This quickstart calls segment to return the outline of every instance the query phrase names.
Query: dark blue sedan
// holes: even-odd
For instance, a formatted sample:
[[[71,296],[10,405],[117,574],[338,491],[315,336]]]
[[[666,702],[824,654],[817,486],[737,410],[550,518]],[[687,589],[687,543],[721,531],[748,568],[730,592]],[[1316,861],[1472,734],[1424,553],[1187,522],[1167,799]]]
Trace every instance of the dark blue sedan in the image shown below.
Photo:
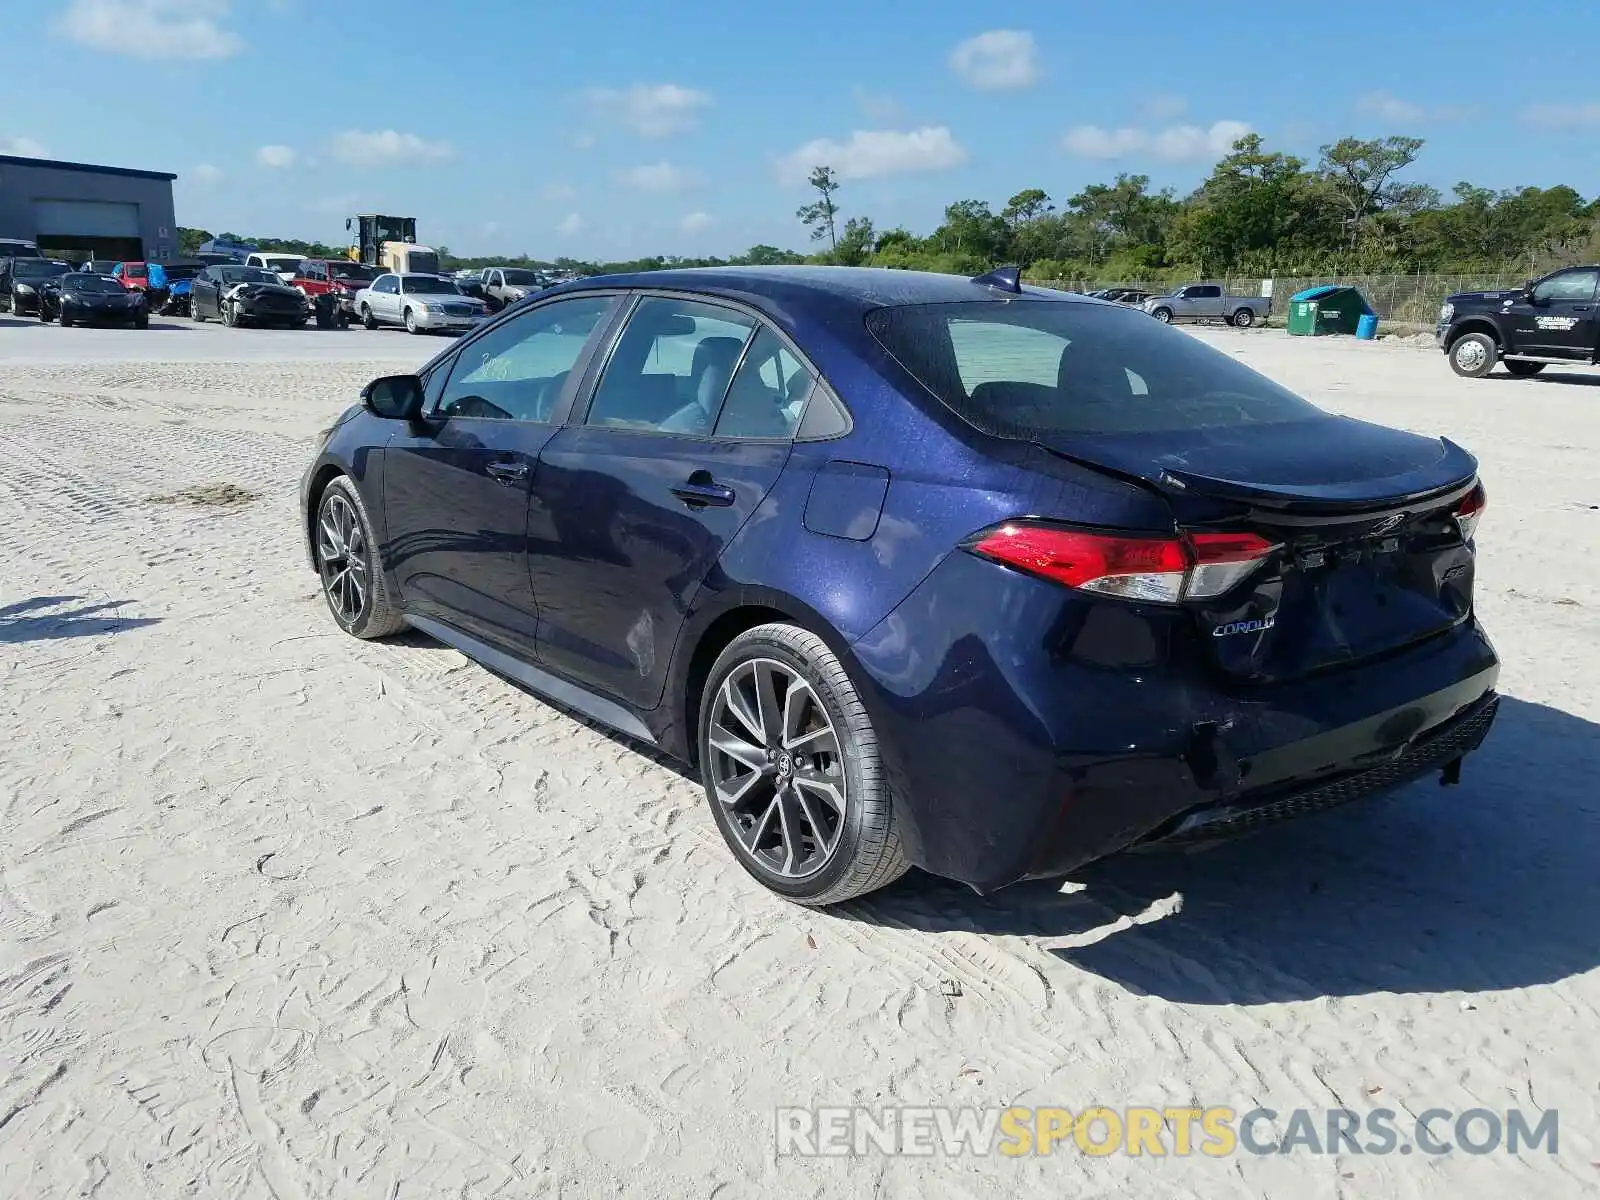
[[[1330,415],[1203,343],[1120,305],[1019,285],[1012,270],[973,279],[866,269],[789,267],[682,270],[580,280],[510,309],[411,375],[377,379],[328,432],[302,484],[305,539],[335,620],[352,635],[374,639],[412,625],[573,710],[694,764],[731,852],[766,887],[805,904],[835,903],[885,885],[913,864],[986,891],[1026,877],[1049,876],[1142,842],[1217,838],[1389,789],[1426,773],[1451,783],[1494,719],[1497,657],[1473,613],[1474,529],[1485,501],[1473,456],[1452,443]]]

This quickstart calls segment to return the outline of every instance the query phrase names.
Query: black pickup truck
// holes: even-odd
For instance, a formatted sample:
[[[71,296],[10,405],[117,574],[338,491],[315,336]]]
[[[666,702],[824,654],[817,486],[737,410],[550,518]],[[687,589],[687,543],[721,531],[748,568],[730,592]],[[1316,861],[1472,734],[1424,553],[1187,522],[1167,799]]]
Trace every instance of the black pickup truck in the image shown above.
[[[1594,363],[1600,360],[1600,310],[1596,306],[1596,292],[1600,282],[1600,266],[1588,265],[1561,269],[1514,290],[1465,293],[1449,296],[1439,313],[1435,338],[1458,376],[1483,378],[1501,361],[1513,376],[1534,376],[1550,363]]]

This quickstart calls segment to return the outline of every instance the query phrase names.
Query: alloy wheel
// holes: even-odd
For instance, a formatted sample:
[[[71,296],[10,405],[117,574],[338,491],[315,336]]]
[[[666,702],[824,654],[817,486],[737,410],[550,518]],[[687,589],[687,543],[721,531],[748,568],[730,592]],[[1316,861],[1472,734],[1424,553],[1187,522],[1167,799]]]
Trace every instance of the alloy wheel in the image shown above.
[[[359,619],[366,604],[368,589],[368,549],[362,524],[349,500],[336,492],[328,496],[319,516],[317,556],[325,594],[331,608],[342,623],[350,625]]]
[[[1462,370],[1469,372],[1481,369],[1486,358],[1487,353],[1482,342],[1475,339],[1464,339],[1457,344],[1454,353],[1455,361]]]
[[[710,721],[708,774],[718,801],[726,808],[729,823],[745,852],[764,868],[787,879],[808,876],[824,868],[838,846],[846,815],[847,789],[838,732],[813,687],[792,668],[771,658],[743,661],[730,672],[716,692]]]

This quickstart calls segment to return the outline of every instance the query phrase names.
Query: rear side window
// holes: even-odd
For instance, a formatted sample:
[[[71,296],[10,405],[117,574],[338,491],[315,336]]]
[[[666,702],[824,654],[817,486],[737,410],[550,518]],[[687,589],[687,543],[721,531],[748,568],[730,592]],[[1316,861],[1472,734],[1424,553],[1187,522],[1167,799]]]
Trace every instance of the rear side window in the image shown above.
[[[815,382],[809,371],[770,330],[762,328],[751,343],[725,397],[714,430],[714,436],[724,438],[792,438],[800,422],[805,403]]]
[[[1221,352],[1136,310],[1073,302],[999,300],[881,308],[867,314],[868,329],[891,355],[942,403],[980,430],[998,436],[1025,440],[1053,433],[1131,433],[1242,426],[1303,420],[1322,415],[1318,408]]]

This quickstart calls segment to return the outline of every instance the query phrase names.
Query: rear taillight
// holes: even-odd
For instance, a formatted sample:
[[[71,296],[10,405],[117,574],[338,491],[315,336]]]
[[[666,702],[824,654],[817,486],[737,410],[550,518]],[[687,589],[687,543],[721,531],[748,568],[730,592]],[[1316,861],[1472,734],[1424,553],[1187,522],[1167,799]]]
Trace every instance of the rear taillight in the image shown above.
[[[1207,599],[1222,595],[1256,570],[1278,547],[1255,534],[1199,532],[1177,537],[1154,537],[1084,531],[1016,521],[983,533],[967,545],[976,554],[1077,589],[1134,600],[1174,604],[1187,599]]]
[[[1472,543],[1479,519],[1486,505],[1486,493],[1480,481],[1457,505],[1454,516],[1464,542]]]

